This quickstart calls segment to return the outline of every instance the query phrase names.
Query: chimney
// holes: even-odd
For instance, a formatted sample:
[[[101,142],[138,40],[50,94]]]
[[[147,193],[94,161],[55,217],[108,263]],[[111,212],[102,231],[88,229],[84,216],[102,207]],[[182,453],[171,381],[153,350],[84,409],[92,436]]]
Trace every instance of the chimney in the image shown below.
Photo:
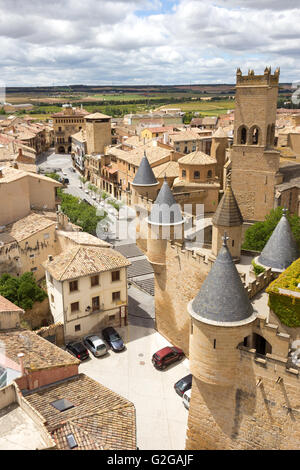
[[[23,156],[22,151],[22,150],[20,147],[18,150],[18,157],[22,157]]]
[[[170,152],[170,161],[176,161],[175,156],[175,152],[176,151],[172,150]]]
[[[17,357],[19,358],[21,368],[21,372],[22,376],[25,375],[24,361],[23,357],[24,359],[24,353],[18,353]]]
[[[53,261],[53,256],[52,255],[48,255],[48,260],[49,262]]]
[[[18,166],[17,162],[14,162],[13,164],[13,168],[18,169]]]

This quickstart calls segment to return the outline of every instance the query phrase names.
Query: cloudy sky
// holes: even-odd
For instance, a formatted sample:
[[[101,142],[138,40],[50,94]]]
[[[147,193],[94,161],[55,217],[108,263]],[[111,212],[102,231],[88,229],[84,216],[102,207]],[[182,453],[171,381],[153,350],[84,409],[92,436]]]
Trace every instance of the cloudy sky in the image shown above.
[[[266,65],[281,68],[281,82],[300,80],[300,27],[300,0],[87,0],[0,0],[0,79],[8,86],[82,84],[118,85],[125,84],[178,84],[201,83],[235,83],[235,71],[238,66],[246,73],[250,67],[262,73]]]

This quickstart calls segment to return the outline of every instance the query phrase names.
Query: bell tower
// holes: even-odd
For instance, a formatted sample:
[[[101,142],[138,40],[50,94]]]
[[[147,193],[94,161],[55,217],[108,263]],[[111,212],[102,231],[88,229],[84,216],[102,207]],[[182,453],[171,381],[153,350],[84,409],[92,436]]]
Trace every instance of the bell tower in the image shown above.
[[[279,68],[271,75],[271,68],[266,68],[263,75],[255,75],[253,70],[249,70],[248,75],[243,76],[241,70],[237,69],[236,80],[236,99],[234,134],[234,143],[231,151],[232,173],[232,188],[245,221],[262,221],[274,206],[275,186],[280,182],[279,163],[279,152],[274,149],[275,128],[279,79]]]

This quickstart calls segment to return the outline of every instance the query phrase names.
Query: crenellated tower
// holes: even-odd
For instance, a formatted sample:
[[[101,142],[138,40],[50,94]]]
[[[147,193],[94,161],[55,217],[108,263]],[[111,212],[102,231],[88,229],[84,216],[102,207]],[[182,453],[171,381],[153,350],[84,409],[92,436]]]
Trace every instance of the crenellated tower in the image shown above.
[[[240,69],[237,70],[236,79],[234,142],[231,152],[232,170],[232,186],[244,219],[251,221],[263,220],[274,206],[275,185],[281,182],[281,176],[279,172],[279,152],[274,149],[275,128],[279,78],[279,68],[272,75],[271,68],[266,68],[263,75],[255,75],[254,70],[249,70],[248,75],[243,75]]]

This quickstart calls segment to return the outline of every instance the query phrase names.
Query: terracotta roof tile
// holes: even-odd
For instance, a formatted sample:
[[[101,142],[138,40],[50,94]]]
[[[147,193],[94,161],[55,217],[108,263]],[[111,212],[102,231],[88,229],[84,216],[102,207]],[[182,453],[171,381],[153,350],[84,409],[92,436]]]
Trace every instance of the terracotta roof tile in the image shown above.
[[[218,162],[215,158],[200,151],[195,151],[180,158],[178,161],[180,164],[197,165],[208,165],[215,164]]]
[[[24,367],[28,370],[46,369],[54,367],[58,367],[80,363],[80,361],[70,354],[38,335],[34,332],[29,330],[14,330],[0,331],[0,341],[5,347],[5,355],[17,363],[19,363],[18,353],[24,353]]]
[[[102,272],[131,265],[131,263],[120,253],[113,249],[101,247],[79,246],[75,246],[57,256],[51,261],[43,263],[44,268],[57,280],[61,281],[99,273]]]
[[[43,417],[47,422],[46,427],[56,442],[59,450],[70,450],[66,438],[67,434],[73,433],[78,445],[77,450],[101,449],[122,450],[136,450],[136,427],[135,408],[131,402],[83,374],[75,376],[39,389],[26,395],[26,399]],[[74,407],[62,412],[59,411],[51,405],[52,402],[64,398],[72,403]]]
[[[32,213],[27,216],[7,226],[7,230],[12,237],[19,242],[40,231],[52,226],[56,226],[56,222],[36,213]]]

